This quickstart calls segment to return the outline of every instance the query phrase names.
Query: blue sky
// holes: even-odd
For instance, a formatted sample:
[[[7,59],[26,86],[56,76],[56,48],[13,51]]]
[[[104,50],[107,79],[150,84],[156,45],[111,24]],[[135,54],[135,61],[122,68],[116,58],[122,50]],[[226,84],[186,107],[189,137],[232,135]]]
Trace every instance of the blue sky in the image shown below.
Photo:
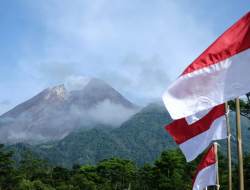
[[[0,115],[34,96],[46,88],[56,86],[71,80],[71,84],[84,80],[86,76],[101,78],[116,89],[132,102],[141,105],[160,99],[162,93],[174,79],[178,77],[186,67],[228,28],[249,11],[250,1],[243,1],[211,0],[207,1],[181,0],[157,0],[151,1],[143,0],[95,0],[91,1],[85,0],[46,0],[40,1],[14,0],[12,1],[0,1],[0,93]]]

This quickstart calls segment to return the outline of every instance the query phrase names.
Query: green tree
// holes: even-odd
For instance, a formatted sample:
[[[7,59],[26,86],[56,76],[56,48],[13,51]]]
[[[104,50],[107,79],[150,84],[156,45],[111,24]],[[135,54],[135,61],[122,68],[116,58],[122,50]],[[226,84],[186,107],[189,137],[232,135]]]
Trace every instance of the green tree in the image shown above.
[[[50,184],[54,187],[64,186],[69,184],[70,177],[70,173],[67,169],[60,166],[55,166],[57,167],[53,168],[52,177],[52,184]]]
[[[250,92],[246,94],[247,100],[245,100],[239,99],[240,105],[240,114],[249,120],[250,120]],[[230,110],[235,112],[236,110],[235,105],[235,101],[233,100],[229,101],[228,103]]]
[[[79,163],[75,163],[72,167],[72,173],[71,171],[72,175],[78,174],[76,173],[79,173],[79,168],[80,170],[81,166]]]
[[[51,166],[48,161],[44,159],[40,159],[36,158],[35,157],[34,153],[31,151],[21,152],[22,160],[20,160],[20,165],[21,163],[20,169],[21,173],[22,173],[25,180],[30,180],[41,179],[41,177],[46,175],[46,169],[50,168]]]
[[[178,151],[173,150],[169,150],[167,151],[163,151],[161,155],[155,162],[156,167],[154,168],[155,180],[155,185],[154,185],[156,189],[160,189],[165,190],[169,189],[176,190],[183,190],[184,188],[182,177],[182,175],[184,172],[183,155]]]
[[[87,189],[85,190],[97,189],[101,183],[101,181],[100,177],[97,173],[96,170],[96,166],[84,165],[86,166],[82,166],[79,170],[79,173],[74,176],[72,180],[75,187],[79,188],[80,189]]]
[[[35,180],[32,182],[28,180],[24,180],[24,178],[19,185],[15,187],[15,190],[55,190],[55,189],[48,185],[43,183],[39,180]]]
[[[135,184],[136,173],[135,169],[135,165],[131,160],[127,159],[123,159],[115,158],[111,157],[110,160],[106,159],[101,160],[97,166],[97,171],[100,176],[104,179],[111,182],[113,187],[113,189],[126,189],[130,187],[132,188]]]
[[[17,170],[14,169],[13,165],[14,161],[11,158],[14,153],[13,151],[4,152],[2,151],[1,150],[4,146],[4,144],[2,143],[0,143],[0,189],[11,189],[12,187],[20,182],[21,178],[18,174]]]
[[[35,190],[35,188],[32,182],[28,180],[23,179],[19,185],[15,187],[17,188],[14,189],[19,190]]]
[[[243,156],[243,168],[244,182],[244,186],[245,190],[250,190],[250,154],[248,154]],[[234,164],[235,169],[233,171],[233,189],[238,189],[239,187],[239,180],[238,176],[239,176],[238,164]]]
[[[153,185],[154,176],[153,175],[153,168],[154,168],[150,163],[146,163],[146,164],[138,168],[137,173],[137,179],[139,186],[139,188],[144,190],[148,190],[152,189]]]
[[[250,154],[246,154],[248,155],[244,155],[243,159],[244,169],[244,185],[246,190],[250,190]]]

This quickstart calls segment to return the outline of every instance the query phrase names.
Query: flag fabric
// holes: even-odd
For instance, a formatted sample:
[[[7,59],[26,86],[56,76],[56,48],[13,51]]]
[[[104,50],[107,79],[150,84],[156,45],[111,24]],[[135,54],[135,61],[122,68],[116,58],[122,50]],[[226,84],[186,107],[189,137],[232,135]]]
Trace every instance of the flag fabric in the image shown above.
[[[194,176],[193,180],[192,185],[193,190],[203,190],[203,188],[204,188],[211,185],[216,185],[216,159],[214,151],[214,146],[212,145],[203,158],[199,164]]]
[[[171,135],[175,141],[179,146],[186,158],[187,162],[189,162],[193,160],[208,147],[212,140],[225,139],[227,138],[227,132],[226,121],[225,108],[224,103],[215,107],[205,116],[191,125],[188,124],[185,118],[180,119],[176,120],[169,125],[164,128],[171,134]]]
[[[170,114],[173,119],[179,119],[196,113],[223,103],[250,92],[250,79],[249,75],[250,67],[250,11],[248,13],[227,30],[194,61],[184,71],[165,91],[162,96],[165,105]]]
[[[186,117],[186,120],[188,124],[189,125],[197,121],[202,118],[212,110],[212,108],[207,109],[196,113],[192,115]]]

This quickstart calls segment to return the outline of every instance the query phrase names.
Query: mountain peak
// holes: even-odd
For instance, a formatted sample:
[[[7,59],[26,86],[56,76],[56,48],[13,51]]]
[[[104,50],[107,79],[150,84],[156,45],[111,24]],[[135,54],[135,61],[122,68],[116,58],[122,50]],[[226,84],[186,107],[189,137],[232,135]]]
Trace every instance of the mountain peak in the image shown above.
[[[119,127],[118,123],[129,117],[136,112],[138,107],[129,101],[113,88],[102,80],[93,77],[82,90],[78,90],[68,91],[63,84],[52,88],[47,88],[32,98],[24,102],[8,112],[2,115],[0,119],[12,118],[13,122],[0,128],[0,140],[3,142],[13,141],[11,142],[18,142],[29,139],[35,140],[39,138],[46,140],[59,139],[70,133],[73,130],[78,128],[86,122],[89,126],[89,122],[101,124],[109,122]],[[121,114],[120,109],[125,113],[125,117],[113,119],[114,112]],[[101,113],[96,118],[96,112]],[[35,134],[41,136],[35,136]]]
[[[35,113],[34,109],[36,108],[36,111],[40,111],[42,110],[41,107],[43,107],[46,105],[47,108],[57,108],[66,100],[69,95],[69,94],[63,84],[59,86],[56,86],[52,88],[47,88],[32,98],[16,106],[16,107],[2,115],[1,117],[9,117],[16,118],[25,112]]]
[[[108,84],[102,80],[97,78],[92,78],[88,83],[83,89],[84,90],[75,90],[70,92],[71,96],[68,99],[63,105],[66,110],[72,106],[76,106],[80,109],[89,109],[96,106],[96,105],[107,100],[114,104],[121,105],[126,108],[133,109],[137,108],[137,106],[132,103],[125,98],[117,91]]]
[[[47,96],[45,96],[46,101],[48,98],[52,98],[52,96],[55,96],[53,97],[58,99],[59,97],[62,100],[66,100],[69,95],[70,95],[66,88],[65,87],[63,83],[62,85],[56,86],[52,88],[48,88],[48,92]]]
[[[83,88],[84,91],[89,90],[102,90],[109,89],[113,89],[112,87],[102,80],[97,78],[92,78],[88,84]]]

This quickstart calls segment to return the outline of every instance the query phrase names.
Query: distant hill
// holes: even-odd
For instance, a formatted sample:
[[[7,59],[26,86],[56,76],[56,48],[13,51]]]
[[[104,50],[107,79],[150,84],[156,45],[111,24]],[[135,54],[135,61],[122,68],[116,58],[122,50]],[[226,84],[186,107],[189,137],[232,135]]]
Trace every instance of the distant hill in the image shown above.
[[[96,164],[100,159],[113,157],[122,158],[127,158],[132,160],[138,164],[144,164],[147,162],[153,163],[160,155],[163,150],[176,149],[178,147],[168,132],[163,128],[173,121],[164,106],[160,106],[156,104],[150,104],[121,125],[122,126],[109,132],[101,128],[97,127],[90,130],[71,133],[63,139],[33,146],[22,143],[5,147],[5,150],[13,149],[17,153],[15,156],[16,161],[20,159],[20,152],[24,150],[32,150],[40,157],[45,158],[56,164],[69,168],[76,162],[82,165],[87,164]],[[250,123],[247,119],[242,118],[243,153],[250,153],[250,133],[247,129]],[[237,142],[231,139],[232,149],[232,158],[235,163],[237,160]],[[234,113],[230,113],[231,134],[236,138],[235,129],[235,124]],[[220,144],[219,150],[226,155],[226,144],[227,140],[221,140],[217,142]]]
[[[153,163],[159,156],[162,150],[169,149],[176,149],[177,146],[172,138],[164,128],[168,124],[173,121],[172,120],[164,107],[156,104],[151,104],[133,116],[119,127],[109,132],[97,126],[90,130],[71,133],[63,139],[33,146],[22,143],[4,147],[6,150],[12,149],[16,152],[15,159],[20,159],[19,153],[23,150],[32,150],[40,157],[46,158],[57,164],[70,168],[72,164],[77,162],[82,165],[87,164],[96,164],[100,159],[113,157],[122,158],[128,158],[140,164],[147,162]]]
[[[113,88],[109,85],[100,79],[92,78],[88,84],[81,90],[69,91],[62,85],[52,88],[48,88],[29,100],[22,103],[11,110],[0,116],[0,141],[3,142],[14,143],[19,142],[38,143],[61,139],[69,134],[70,132],[79,130],[81,128],[89,129],[95,124],[109,126],[113,128],[118,126],[129,118],[134,114],[139,111],[138,107],[129,101]]]

